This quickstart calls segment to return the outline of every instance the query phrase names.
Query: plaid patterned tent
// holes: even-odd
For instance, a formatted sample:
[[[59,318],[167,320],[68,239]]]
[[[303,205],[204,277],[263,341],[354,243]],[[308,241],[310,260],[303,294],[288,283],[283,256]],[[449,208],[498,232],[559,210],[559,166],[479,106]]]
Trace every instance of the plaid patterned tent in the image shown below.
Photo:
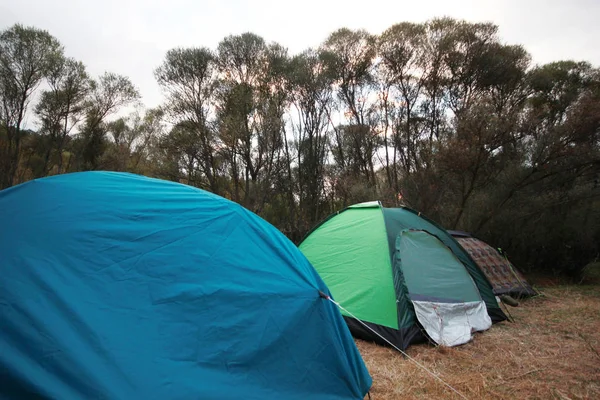
[[[507,294],[517,297],[527,297],[537,294],[520,271],[503,255],[497,250],[483,241],[473,237],[467,233],[456,231],[449,231],[459,243],[468,253],[486,275],[493,287],[494,294],[499,295]]]

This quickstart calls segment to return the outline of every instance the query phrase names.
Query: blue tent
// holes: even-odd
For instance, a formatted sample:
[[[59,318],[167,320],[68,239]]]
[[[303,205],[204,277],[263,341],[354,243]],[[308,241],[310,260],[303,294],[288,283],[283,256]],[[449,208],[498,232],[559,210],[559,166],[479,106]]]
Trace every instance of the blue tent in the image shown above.
[[[372,381],[338,309],[318,292],[330,292],[301,252],[273,226],[242,207],[218,196],[186,185],[123,173],[85,172],[38,179],[0,192],[0,398],[119,399],[363,399]]]

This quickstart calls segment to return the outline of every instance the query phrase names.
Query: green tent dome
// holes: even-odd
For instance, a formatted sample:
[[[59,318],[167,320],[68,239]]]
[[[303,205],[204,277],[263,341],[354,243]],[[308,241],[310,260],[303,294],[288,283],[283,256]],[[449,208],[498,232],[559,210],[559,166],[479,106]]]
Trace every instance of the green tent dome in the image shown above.
[[[305,237],[299,247],[328,286],[335,300],[349,312],[342,312],[352,333],[357,337],[385,344],[389,342],[403,349],[414,343],[428,338],[441,345],[452,346],[470,341],[473,332],[488,329],[492,323],[507,319],[496,300],[489,281],[469,255],[448,232],[416,211],[406,208],[385,208],[378,202],[367,202],[354,205],[332,215],[317,226]]]

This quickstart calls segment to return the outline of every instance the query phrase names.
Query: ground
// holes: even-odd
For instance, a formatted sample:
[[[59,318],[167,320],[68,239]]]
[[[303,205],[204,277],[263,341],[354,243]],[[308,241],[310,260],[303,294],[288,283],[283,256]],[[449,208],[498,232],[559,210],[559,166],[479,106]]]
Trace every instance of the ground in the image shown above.
[[[539,288],[542,294],[535,298],[523,301],[518,307],[508,307],[515,321],[496,324],[488,331],[475,334],[471,342],[460,347],[446,348],[423,344],[411,346],[407,351],[408,355],[435,373],[469,399],[600,399],[600,285],[583,285],[579,286],[560,286]],[[357,344],[373,379],[373,385],[370,393],[373,400],[386,399],[462,399],[457,394],[394,350],[356,339]]]

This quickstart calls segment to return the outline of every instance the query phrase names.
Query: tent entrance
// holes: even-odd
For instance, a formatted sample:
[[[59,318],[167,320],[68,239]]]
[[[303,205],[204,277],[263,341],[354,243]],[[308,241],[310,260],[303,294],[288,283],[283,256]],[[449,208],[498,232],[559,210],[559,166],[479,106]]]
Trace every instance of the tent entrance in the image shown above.
[[[398,291],[399,295],[405,295],[413,305],[416,317],[432,340],[441,345],[452,346],[463,344],[469,341],[473,332],[485,330],[491,327],[491,321],[485,305],[474,282],[462,263],[454,255],[437,237],[423,230],[403,230],[396,239],[394,267],[397,282],[401,282],[404,290]]]

